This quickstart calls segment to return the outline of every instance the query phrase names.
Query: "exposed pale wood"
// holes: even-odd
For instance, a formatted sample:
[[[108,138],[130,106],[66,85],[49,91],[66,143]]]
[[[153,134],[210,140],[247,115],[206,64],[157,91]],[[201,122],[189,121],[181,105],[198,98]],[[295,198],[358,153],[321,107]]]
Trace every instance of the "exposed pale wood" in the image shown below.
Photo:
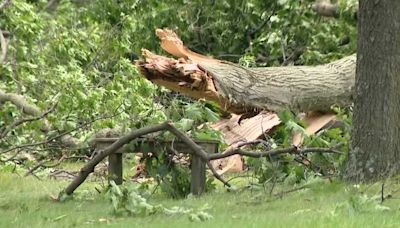
[[[258,115],[244,120],[239,125],[238,121],[240,117],[239,115],[233,115],[231,119],[226,119],[211,125],[212,128],[221,131],[224,136],[225,141],[228,145],[232,145],[237,142],[254,141],[265,133],[266,133],[274,127],[280,124],[279,117],[275,113],[267,112],[262,112]]]
[[[245,68],[235,64],[218,60],[214,60],[190,51],[185,47],[177,35],[169,30],[157,30],[162,41],[161,45],[168,52],[181,58],[176,60],[154,54],[144,49],[143,54],[146,59],[137,63],[141,72],[146,78],[155,83],[195,98],[209,100],[219,103],[221,107],[231,112],[240,114],[256,110],[278,111],[288,109],[294,111],[329,111],[332,105],[346,106],[352,104],[353,91],[355,78],[355,71],[356,55],[352,55],[328,64],[313,66],[295,66],[252,68]]]
[[[179,58],[179,57],[183,58],[190,59],[196,62],[203,62],[218,63],[222,61],[218,60],[217,60],[207,56],[196,53],[192,51],[185,46],[184,47],[183,43],[176,33],[175,34],[172,30],[166,29],[157,29],[156,31],[156,35],[158,36],[161,41],[161,47],[166,51],[174,56]]]
[[[305,133],[308,135],[312,135],[319,131],[322,128],[332,121],[337,117],[334,113],[329,113],[311,112],[313,113],[308,113],[303,120],[304,120],[307,126],[306,125]],[[300,146],[302,143],[304,138],[302,134],[298,132],[296,133],[295,133],[292,139],[292,144],[296,146]]]
[[[231,119],[224,119],[210,126],[214,129],[221,131],[224,137],[225,142],[229,145],[228,150],[233,147],[240,142],[244,142],[253,141],[266,134],[274,127],[280,124],[279,117],[275,113],[267,112],[262,112],[258,115],[247,119],[245,119],[239,124],[240,115],[233,114]],[[241,172],[244,168],[244,163],[240,155],[235,155],[230,157],[216,160],[212,161],[213,166],[215,167],[218,173],[222,175],[227,172]]]
[[[283,110],[289,110],[297,112],[322,111],[330,111],[332,105],[347,106],[352,104],[353,92],[355,77],[355,71],[356,55],[352,55],[328,64],[316,66],[293,66],[258,68],[245,68],[235,64],[218,60],[193,52],[187,48],[175,33],[167,29],[157,30],[157,34],[161,41],[161,45],[164,50],[180,59],[176,60],[154,54],[144,49],[143,54],[146,59],[137,63],[142,74],[153,83],[164,86],[170,89],[198,99],[204,99],[216,102],[223,108],[230,112],[240,114],[265,110],[276,112]],[[225,138],[249,141],[256,139],[266,131],[279,123],[279,118],[274,114],[270,115],[277,119],[268,122],[269,125],[261,127],[256,126],[243,127],[225,123]],[[306,131],[311,134],[315,133],[329,121],[332,115],[328,114],[319,118],[309,118],[308,122],[309,126]],[[297,145],[301,144],[303,138],[299,135],[295,135],[293,142]],[[258,124],[264,122],[261,120],[252,122]],[[233,128],[240,128],[239,132]],[[239,157],[235,162],[240,161]],[[226,164],[222,167],[230,166]]]

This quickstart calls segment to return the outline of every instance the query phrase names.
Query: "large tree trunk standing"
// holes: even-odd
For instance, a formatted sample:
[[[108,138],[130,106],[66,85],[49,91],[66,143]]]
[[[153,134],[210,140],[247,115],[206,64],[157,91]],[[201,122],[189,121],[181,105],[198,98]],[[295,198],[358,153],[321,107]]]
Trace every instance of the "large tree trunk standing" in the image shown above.
[[[355,97],[354,117],[351,150],[347,167],[347,175],[351,180],[360,181],[372,181],[399,173],[400,169],[400,12],[400,1],[396,0],[388,1],[375,1],[359,0],[359,32]]]

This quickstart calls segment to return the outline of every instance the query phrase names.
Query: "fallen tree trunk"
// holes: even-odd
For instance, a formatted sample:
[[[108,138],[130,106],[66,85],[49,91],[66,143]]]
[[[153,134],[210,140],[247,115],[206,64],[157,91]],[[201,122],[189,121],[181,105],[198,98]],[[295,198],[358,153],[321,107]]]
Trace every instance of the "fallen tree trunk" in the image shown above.
[[[247,68],[228,62],[216,60],[193,52],[186,48],[176,34],[169,30],[157,30],[157,34],[162,41],[161,46],[168,52],[181,59],[177,60],[156,55],[147,50],[142,51],[146,60],[137,62],[140,71],[148,79],[154,83],[195,98],[210,100],[216,102],[227,111],[240,114],[250,112],[257,112],[261,110],[278,111],[286,109],[299,112],[316,111],[329,111],[333,105],[346,106],[352,104],[352,95],[355,82],[355,72],[356,56],[352,55],[328,64],[316,66],[295,66],[275,67]]]
[[[329,111],[332,105],[347,105],[351,104],[352,91],[354,84],[355,64],[356,56],[351,56],[326,65],[318,66],[300,66],[272,67],[248,69],[232,64],[226,64],[200,63],[200,68],[213,78],[219,94],[230,99],[230,101],[236,104],[244,104],[248,107],[278,111],[285,109],[296,111]]]

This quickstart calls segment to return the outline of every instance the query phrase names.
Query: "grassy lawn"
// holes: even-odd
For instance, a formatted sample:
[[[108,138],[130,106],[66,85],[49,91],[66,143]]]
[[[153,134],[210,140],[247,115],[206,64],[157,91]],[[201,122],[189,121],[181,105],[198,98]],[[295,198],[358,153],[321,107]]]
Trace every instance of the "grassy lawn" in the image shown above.
[[[360,195],[354,192],[355,188],[339,183],[323,183],[315,184],[308,188],[286,194],[281,198],[269,196],[268,192],[247,190],[242,192],[230,193],[222,190],[196,198],[191,198],[180,200],[171,200],[159,195],[154,196],[148,201],[153,204],[162,204],[166,207],[179,206],[189,208],[198,208],[207,203],[211,208],[208,212],[215,218],[204,222],[191,222],[186,215],[168,216],[161,213],[145,217],[114,216],[109,202],[104,195],[97,193],[94,189],[95,183],[84,184],[77,192],[76,197],[63,203],[51,201],[50,195],[57,195],[60,190],[66,186],[68,182],[47,180],[40,181],[31,177],[23,178],[13,174],[0,174],[0,227],[115,227],[271,227],[400,227],[400,221],[399,200],[394,197],[384,202],[384,206],[390,207],[390,210],[376,209],[376,205],[368,206],[361,205],[359,211],[350,206],[352,197]],[[369,195],[379,193],[379,185],[368,189]]]

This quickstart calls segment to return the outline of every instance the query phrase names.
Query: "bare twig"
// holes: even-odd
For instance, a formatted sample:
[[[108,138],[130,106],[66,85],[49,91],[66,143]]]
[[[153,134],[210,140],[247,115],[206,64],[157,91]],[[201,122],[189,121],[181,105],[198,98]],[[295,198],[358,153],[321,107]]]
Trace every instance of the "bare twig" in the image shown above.
[[[224,152],[220,154],[213,154],[209,155],[209,160],[212,160],[224,158],[237,154],[245,156],[257,158],[264,157],[275,156],[281,154],[289,153],[290,154],[294,154],[321,153],[330,153],[341,154],[343,153],[332,148],[311,148],[299,149],[299,148],[295,146],[291,146],[291,147],[279,149],[273,149],[268,151],[262,152],[252,152],[244,151],[238,148],[234,148]]]
[[[268,142],[264,140],[260,139],[255,140],[251,141],[243,142],[238,143],[237,148],[238,148],[249,145],[253,145],[262,144],[266,147],[269,148],[270,146]]]
[[[46,160],[44,160],[40,162],[35,166],[28,171],[25,175],[25,177],[31,175],[35,171],[41,167],[43,167],[45,163],[49,162],[52,160],[50,159]],[[52,167],[58,166],[65,158],[65,156],[63,156],[54,164],[53,164],[54,166]]]
[[[299,150],[300,155],[301,154],[314,153],[328,153],[339,154],[343,154],[343,153],[335,149],[338,146],[336,146],[332,148],[307,148]]]
[[[0,152],[0,154],[8,153],[9,152],[17,149],[21,149],[26,148],[47,144],[62,137],[80,129],[84,128],[84,127],[88,126],[96,121],[113,117],[114,116],[105,116],[107,117],[101,116],[103,117],[96,118],[92,120],[85,123],[81,124],[75,128],[68,131],[62,133],[56,136],[50,138],[46,140],[34,143],[26,144],[22,144],[8,149]]]
[[[53,164],[47,165],[45,164],[52,161],[52,159],[44,160],[40,162],[35,166],[28,171],[25,175],[25,177],[31,175],[38,169],[42,167],[45,168],[53,168],[60,165],[63,161],[70,159],[85,158],[87,157],[81,156],[72,156],[66,157],[68,156],[62,156],[57,162]]]
[[[308,188],[305,186],[301,186],[296,188],[295,188],[285,191],[284,191],[274,194],[275,196],[281,198],[286,194],[301,190]]]
[[[208,162],[206,163],[209,168],[213,174],[215,178],[222,182],[225,185],[223,186],[231,187],[231,186],[228,182],[224,180],[222,176],[216,171],[214,167],[211,163],[210,161],[206,161]]]
[[[265,27],[270,20],[273,15],[275,15],[276,7],[277,5],[275,4],[272,9],[272,11],[270,15],[262,21],[259,25],[254,28],[253,28],[247,32],[247,36],[249,41],[251,41],[257,33]]]
[[[30,122],[38,120],[45,118],[48,114],[54,111],[56,106],[58,102],[55,102],[51,107],[51,108],[44,112],[40,115],[34,117],[28,118],[19,119],[9,126],[3,130],[0,134],[0,139],[4,138],[9,132],[17,127],[22,124],[28,122]]]

